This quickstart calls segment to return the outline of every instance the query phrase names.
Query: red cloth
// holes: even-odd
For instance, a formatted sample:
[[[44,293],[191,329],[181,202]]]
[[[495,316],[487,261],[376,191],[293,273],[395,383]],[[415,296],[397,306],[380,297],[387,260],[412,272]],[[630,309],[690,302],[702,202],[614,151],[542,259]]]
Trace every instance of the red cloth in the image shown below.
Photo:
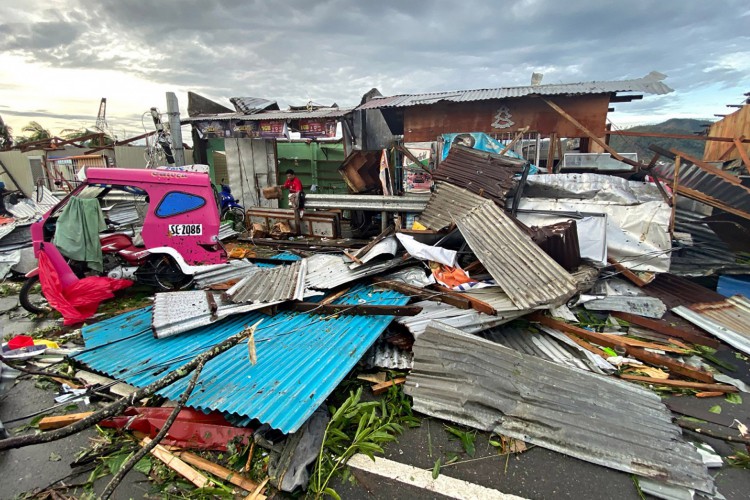
[[[42,250],[39,254],[39,274],[42,291],[50,306],[62,314],[64,321],[64,325],[73,325],[82,322],[95,314],[101,302],[114,297],[114,292],[132,285],[134,281],[97,276],[80,279],[66,288],[62,289],[59,276],[46,253]]]
[[[286,181],[283,186],[284,189],[288,189],[292,193],[298,193],[302,191],[303,187],[301,182],[298,177],[294,177]]]

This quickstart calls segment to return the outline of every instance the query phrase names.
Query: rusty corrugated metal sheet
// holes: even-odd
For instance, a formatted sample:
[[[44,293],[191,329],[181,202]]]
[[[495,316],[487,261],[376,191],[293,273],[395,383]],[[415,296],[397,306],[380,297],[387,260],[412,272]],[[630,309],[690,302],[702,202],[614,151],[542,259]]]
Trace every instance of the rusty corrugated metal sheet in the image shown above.
[[[714,491],[713,481],[695,448],[684,440],[680,428],[672,423],[672,414],[655,393],[638,385],[549,362],[434,322],[414,343],[414,367],[406,382],[405,392],[414,399],[414,410],[442,419],[515,438],[592,463],[710,493]]]
[[[472,208],[486,201],[486,199],[467,190],[445,182],[437,182],[435,189],[427,203],[427,205],[424,210],[418,217],[419,223],[431,230],[441,230],[450,226],[455,218],[464,216]]]
[[[684,278],[674,275],[666,274],[660,274],[650,283],[641,289],[647,294],[660,299],[670,308],[681,305],[710,302],[721,302],[726,298],[718,293]]]
[[[503,204],[507,193],[513,186],[514,176],[522,171],[526,160],[515,159],[462,146],[456,145],[450,148],[449,156],[437,167],[433,174],[433,179],[451,184],[492,199]]]
[[[577,268],[581,263],[580,250],[577,229],[575,220],[570,220],[542,227],[531,227],[533,241],[565,269],[571,271]]]
[[[605,94],[619,92],[640,92],[652,94],[665,94],[674,91],[661,81],[667,76],[653,72],[644,78],[616,81],[599,81],[579,83],[541,85],[535,86],[504,87],[488,89],[465,90],[446,92],[401,95],[375,98],[361,105],[357,109],[391,108],[433,104],[441,101],[460,102],[466,102],[523,97],[533,95],[541,95],[545,96],[564,95]]]
[[[473,209],[464,217],[456,220],[457,226],[476,256],[517,307],[524,309],[530,309],[543,304],[558,303],[568,299],[576,290],[576,283],[572,276],[540,248],[499,208],[491,200],[478,207]]]
[[[736,295],[721,302],[694,304],[688,307],[680,306],[673,308],[673,312],[746,354],[750,354],[750,300],[740,295]]]

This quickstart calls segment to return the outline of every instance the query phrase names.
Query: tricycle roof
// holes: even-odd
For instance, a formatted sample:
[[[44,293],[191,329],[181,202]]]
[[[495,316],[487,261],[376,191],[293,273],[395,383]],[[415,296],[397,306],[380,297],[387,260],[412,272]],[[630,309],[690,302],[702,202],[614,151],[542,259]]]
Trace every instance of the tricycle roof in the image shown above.
[[[165,170],[142,169],[104,168],[90,168],[86,170],[87,182],[90,184],[117,184],[126,185],[130,183],[142,183],[167,184],[189,186],[211,186],[209,175],[204,173],[200,173]]]

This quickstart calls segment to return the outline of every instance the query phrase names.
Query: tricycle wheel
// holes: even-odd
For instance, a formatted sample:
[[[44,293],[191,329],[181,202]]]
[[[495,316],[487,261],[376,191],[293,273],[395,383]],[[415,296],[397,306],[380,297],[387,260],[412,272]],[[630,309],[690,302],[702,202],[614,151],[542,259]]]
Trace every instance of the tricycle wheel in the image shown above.
[[[19,294],[19,302],[24,309],[34,314],[47,314],[51,309],[41,290],[41,286],[38,275],[36,275],[27,279],[21,288]]]
[[[146,264],[146,265],[153,277],[154,286],[160,291],[175,291],[184,289],[192,284],[193,276],[185,275],[175,261],[169,255],[153,255]]]
[[[239,207],[231,207],[224,211],[222,215],[222,222],[232,222],[232,229],[238,232],[244,232],[246,229],[245,217],[245,213],[243,209]]]

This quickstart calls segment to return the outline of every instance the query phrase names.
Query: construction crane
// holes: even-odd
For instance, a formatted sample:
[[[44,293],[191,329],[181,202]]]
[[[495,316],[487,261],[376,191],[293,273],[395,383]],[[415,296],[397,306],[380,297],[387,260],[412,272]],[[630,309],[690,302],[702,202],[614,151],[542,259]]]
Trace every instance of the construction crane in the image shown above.
[[[110,137],[112,141],[116,141],[116,138],[113,132],[110,128],[106,120],[106,107],[107,101],[106,97],[102,97],[100,103],[99,110],[97,116],[95,127],[96,130]]]

